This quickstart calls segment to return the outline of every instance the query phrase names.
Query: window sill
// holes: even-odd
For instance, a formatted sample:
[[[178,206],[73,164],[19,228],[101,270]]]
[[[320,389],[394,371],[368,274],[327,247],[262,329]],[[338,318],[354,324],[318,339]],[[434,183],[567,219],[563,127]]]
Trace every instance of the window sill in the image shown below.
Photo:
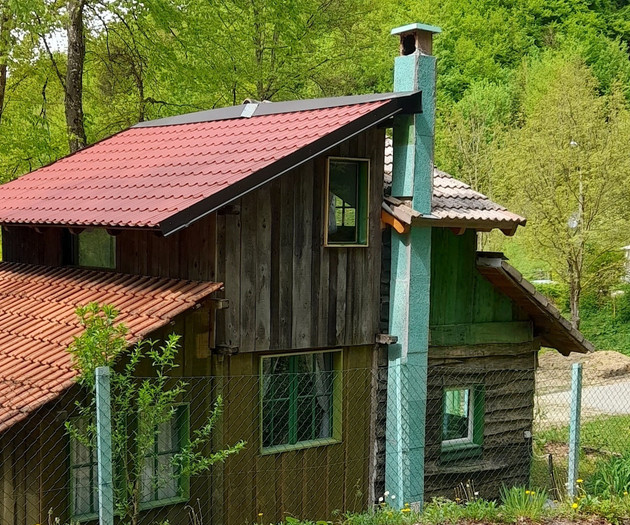
[[[185,496],[175,496],[177,497],[167,498],[162,500],[158,500],[140,503],[140,510],[142,511],[156,508],[166,506],[188,502],[189,498]]]
[[[323,438],[314,440],[300,442],[293,444],[270,446],[272,447],[262,447],[260,453],[262,455],[268,455],[282,453],[316,447],[337,444],[341,443],[341,440],[333,438]]]
[[[471,443],[443,444],[443,442],[441,449],[441,460],[447,462],[480,457],[482,454],[482,445]]]

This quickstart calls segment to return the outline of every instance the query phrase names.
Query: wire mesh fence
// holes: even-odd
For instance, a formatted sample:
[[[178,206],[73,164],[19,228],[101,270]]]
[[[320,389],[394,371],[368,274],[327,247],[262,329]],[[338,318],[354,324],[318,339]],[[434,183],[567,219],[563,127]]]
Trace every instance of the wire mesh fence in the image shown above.
[[[95,396],[76,385],[49,403],[27,414],[0,434],[0,515],[2,524],[67,523],[97,521],[103,482],[111,478],[115,521],[136,524],[170,523],[245,524],[278,522],[288,515],[311,520],[332,520],[341,513],[365,510],[385,498],[394,506],[411,503],[409,489],[394,485],[395,476],[414,487],[420,474],[425,502],[435,496],[465,499],[469,494],[489,499],[499,498],[502,487],[517,486],[548,490],[551,499],[566,496],[569,445],[571,366],[551,370],[469,369],[455,373],[447,366],[429,366],[425,383],[413,384],[413,374],[404,375],[406,400],[392,400],[392,371],[386,367],[344,368],[335,352],[261,358],[257,373],[175,378],[158,383],[157,378],[134,378],[134,397],[124,397],[112,377],[110,432],[112,451],[100,464]],[[604,378],[591,375],[585,366],[582,402],[579,475],[589,490],[616,490],[606,479],[607,465],[627,459],[630,449],[630,376]],[[418,401],[427,408],[423,431],[405,422],[417,420]],[[418,444],[422,444],[423,465],[417,466]]]

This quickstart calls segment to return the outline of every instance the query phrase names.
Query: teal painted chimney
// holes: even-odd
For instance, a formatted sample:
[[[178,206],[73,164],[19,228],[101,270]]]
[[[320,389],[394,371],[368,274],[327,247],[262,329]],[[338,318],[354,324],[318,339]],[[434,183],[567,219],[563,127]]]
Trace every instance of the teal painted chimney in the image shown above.
[[[400,508],[405,503],[422,505],[424,490],[424,460],[429,329],[431,241],[431,227],[413,225],[408,233],[399,234],[392,229],[392,248],[390,294],[390,333],[398,337],[398,343],[389,346],[388,362],[388,405],[386,439],[386,489],[390,504]],[[421,24],[413,24],[393,29],[392,34],[400,37],[400,56],[395,60],[394,91],[421,91],[422,106],[416,114],[396,117],[393,127],[393,155],[392,196],[409,202],[414,209],[424,215],[431,214],[435,112],[436,59],[431,55],[433,35],[442,31],[438,27]]]

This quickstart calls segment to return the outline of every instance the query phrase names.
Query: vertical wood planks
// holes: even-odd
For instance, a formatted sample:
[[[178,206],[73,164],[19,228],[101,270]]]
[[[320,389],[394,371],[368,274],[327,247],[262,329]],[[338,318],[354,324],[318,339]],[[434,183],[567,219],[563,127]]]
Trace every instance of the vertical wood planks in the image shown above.
[[[255,350],[266,350],[270,349],[271,331],[271,280],[272,258],[277,257],[277,253],[272,255],[272,231],[271,186],[267,184],[255,192],[256,200],[256,211],[257,215],[255,241],[256,260],[255,281]]]

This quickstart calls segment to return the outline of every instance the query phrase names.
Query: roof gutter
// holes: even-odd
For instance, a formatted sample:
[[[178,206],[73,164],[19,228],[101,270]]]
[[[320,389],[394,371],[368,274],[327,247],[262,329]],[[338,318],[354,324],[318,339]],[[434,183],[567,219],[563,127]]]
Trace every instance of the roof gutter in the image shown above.
[[[397,115],[404,114],[416,114],[421,113],[422,95],[421,91],[414,91],[402,96],[392,97],[388,102],[369,113],[342,127],[252,174],[248,177],[227,187],[223,190],[187,208],[160,222],[159,227],[164,236],[168,236],[187,227],[224,206],[231,203],[246,194],[257,189],[287,172],[305,163],[322,154],[341,143]]]

